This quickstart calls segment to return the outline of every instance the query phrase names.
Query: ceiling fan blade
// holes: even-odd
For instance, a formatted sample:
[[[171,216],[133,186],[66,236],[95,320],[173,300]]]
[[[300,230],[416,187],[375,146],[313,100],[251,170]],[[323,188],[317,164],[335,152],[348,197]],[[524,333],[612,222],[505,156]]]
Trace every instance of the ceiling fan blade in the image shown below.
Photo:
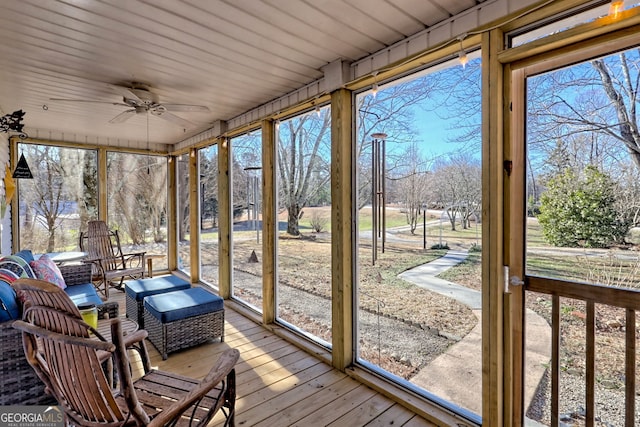
[[[108,87],[115,92],[128,99],[132,99],[138,102],[143,103],[145,102],[137,96],[131,89],[123,86],[108,84]]]
[[[131,109],[123,112],[119,114],[110,120],[109,119],[109,123],[114,123],[112,124],[118,123],[122,123],[126,121],[137,114],[135,109]]]
[[[196,126],[195,124],[187,120],[177,116],[169,112],[165,111],[160,114],[154,114],[163,119],[171,122],[177,124],[186,129]]]
[[[210,112],[210,109],[208,107],[200,105],[178,104],[161,104],[167,111],[182,112]]]
[[[113,102],[101,101],[82,99],[75,99],[55,98],[49,98],[49,101],[60,102],[71,102],[92,103],[122,106],[129,106],[126,104],[118,102]]]

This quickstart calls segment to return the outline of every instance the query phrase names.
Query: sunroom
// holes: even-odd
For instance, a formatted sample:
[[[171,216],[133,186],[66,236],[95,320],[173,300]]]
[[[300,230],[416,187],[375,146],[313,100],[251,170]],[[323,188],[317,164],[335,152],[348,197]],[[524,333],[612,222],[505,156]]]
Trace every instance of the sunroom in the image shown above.
[[[22,128],[0,127],[0,159],[7,169],[2,192],[1,252],[4,256],[26,248],[38,253],[79,252],[79,238],[89,220],[102,220],[121,233],[123,247],[146,251],[149,275],[173,274],[221,295],[229,312],[228,327],[238,332],[245,321],[301,349],[377,395],[357,403],[337,396],[320,418],[321,396],[274,401],[271,410],[248,404],[259,396],[239,389],[236,423],[276,425],[281,410],[281,425],[357,425],[389,424],[414,425],[639,425],[637,354],[638,277],[640,144],[636,114],[640,58],[640,10],[634,2],[559,0],[360,1],[114,2],[82,1],[31,2],[1,1],[0,21],[4,36],[0,107],[4,127],[15,111],[23,111]],[[215,345],[155,361],[176,370],[193,358],[207,359]],[[33,178],[11,177],[25,161]],[[110,298],[122,301],[122,293],[112,289]],[[286,366],[273,351],[274,364]]]

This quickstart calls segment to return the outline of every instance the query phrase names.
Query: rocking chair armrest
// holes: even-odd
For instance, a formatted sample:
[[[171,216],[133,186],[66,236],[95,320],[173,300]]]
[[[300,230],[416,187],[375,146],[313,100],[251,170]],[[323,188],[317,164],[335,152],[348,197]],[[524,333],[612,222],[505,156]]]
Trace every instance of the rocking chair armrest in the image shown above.
[[[122,255],[126,257],[129,256],[138,256],[138,257],[142,256],[146,254],[146,251],[142,251],[140,252],[133,252],[122,254]]]
[[[162,426],[166,425],[181,414],[192,405],[221,382],[229,375],[235,375],[234,367],[238,360],[240,352],[236,349],[227,349],[218,359],[204,379],[186,395],[176,402],[170,407],[159,413],[148,425],[149,427]]]
[[[118,265],[126,268],[126,260],[123,256],[119,255],[114,256],[103,257],[97,258],[92,258],[83,260],[84,262],[93,264],[97,267],[101,274],[105,274],[104,273],[109,270],[109,265],[112,264]]]
[[[122,258],[122,262],[125,267],[132,267],[132,264],[136,263],[136,267],[144,267],[144,256],[146,252],[136,252],[134,253],[126,253],[121,255]]]
[[[134,258],[138,258],[142,259],[146,253],[147,252],[134,252],[130,253],[125,253],[121,255],[123,259],[129,260]]]
[[[128,348],[132,346],[134,344],[143,341],[147,338],[148,334],[148,333],[145,329],[140,329],[136,331],[127,335],[123,336],[123,344]]]

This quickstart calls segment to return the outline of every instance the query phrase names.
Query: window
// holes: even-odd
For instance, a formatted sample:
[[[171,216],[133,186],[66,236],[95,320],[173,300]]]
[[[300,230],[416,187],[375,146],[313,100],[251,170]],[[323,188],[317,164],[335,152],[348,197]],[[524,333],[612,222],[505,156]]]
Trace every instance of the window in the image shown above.
[[[326,346],[331,346],[331,240],[330,236],[331,194],[330,168],[331,162],[330,137],[331,123],[330,108],[325,107],[281,121],[277,129],[277,165],[278,225],[276,297],[277,305],[276,318],[280,321]]]
[[[147,256],[153,256],[152,265],[154,270],[164,270],[168,268],[167,255],[167,163],[164,157],[135,154],[120,152],[108,152],[107,157],[107,178],[108,222],[110,229],[118,229],[123,249],[131,245],[136,251],[141,250],[145,251]]]
[[[481,413],[481,364],[482,354],[480,329],[481,287],[481,147],[480,86],[481,66],[478,51],[469,54],[469,63],[463,68],[457,60],[440,64],[415,75],[380,86],[378,93],[365,92],[356,96],[357,134],[356,140],[358,201],[357,303],[356,344],[358,362],[407,387],[441,401],[444,396],[452,400],[446,404],[458,412],[461,408],[473,412],[478,420]],[[437,375],[442,358],[447,355],[455,360],[455,353],[464,339],[477,342],[466,350],[460,376],[455,379],[457,391],[462,384],[468,395],[449,393],[449,382]],[[416,269],[432,261],[452,259],[452,268],[437,276]],[[456,293],[438,288],[444,283],[455,283]],[[464,294],[472,296],[469,300],[459,297]]]
[[[190,211],[191,207],[189,197],[190,191],[188,191],[190,183],[189,170],[189,153],[178,156],[177,163],[177,170],[176,174],[177,180],[177,222],[178,252],[178,270],[190,274],[191,268],[190,239]]]
[[[18,179],[19,221],[19,236],[20,248],[29,249],[36,253],[79,250],[79,232],[86,227],[87,221],[97,219],[98,201],[97,154],[95,150],[90,150],[20,143],[17,150],[24,155],[33,175],[33,179]]]
[[[217,284],[218,279],[218,230],[219,224],[218,217],[218,145],[213,145],[199,150],[200,206],[200,247],[201,279],[206,282],[212,284]]]
[[[263,259],[262,246],[262,217],[261,190],[262,165],[261,150],[261,131],[254,131],[247,134],[236,137],[230,140],[230,148],[232,181],[231,185],[232,189],[233,255],[232,296],[259,312],[262,312],[262,263]]]
[[[531,398],[541,410],[527,415],[549,426],[554,361],[558,366],[559,413],[570,414],[566,422],[578,422],[574,410],[577,404],[588,409],[586,393],[589,374],[594,375],[594,403],[589,409],[603,424],[620,425],[625,411],[625,389],[628,385],[624,355],[632,349],[625,341],[625,321],[630,318],[624,307],[625,294],[637,295],[639,258],[634,250],[639,243],[640,170],[637,151],[638,129],[636,116],[640,58],[638,46],[620,52],[589,58],[586,49],[583,62],[567,66],[559,59],[534,65],[535,71],[527,70],[525,99],[527,168],[525,266],[529,291],[526,295],[527,326],[537,320],[544,325],[546,334],[530,335],[533,328],[527,327],[527,347],[526,362],[534,367],[540,364],[539,353],[547,358],[540,374],[526,377],[528,388],[536,392]],[[608,296],[603,287],[617,288],[616,300],[605,301],[600,297],[589,303],[595,291]],[[552,329],[558,332],[557,358],[552,351]],[[635,419],[626,422],[638,424],[640,419],[636,410]]]

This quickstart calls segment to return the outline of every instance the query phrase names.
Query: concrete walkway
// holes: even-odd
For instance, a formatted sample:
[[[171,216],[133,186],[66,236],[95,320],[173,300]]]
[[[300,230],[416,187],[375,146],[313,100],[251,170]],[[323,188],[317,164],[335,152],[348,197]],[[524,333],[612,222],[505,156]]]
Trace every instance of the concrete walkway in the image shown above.
[[[401,273],[400,278],[426,289],[452,298],[470,307],[478,320],[477,325],[460,341],[454,344],[443,354],[438,357],[411,379],[412,382],[437,396],[475,413],[481,416],[482,410],[482,355],[481,292],[435,277],[441,273],[463,261],[467,256],[467,251],[449,251],[446,255],[432,262]],[[550,359],[551,330],[546,321],[531,310],[527,310],[526,317],[527,336],[526,351],[527,356],[525,400],[527,406],[533,397],[537,386],[545,371],[545,366]],[[538,424],[528,419],[526,425]]]

